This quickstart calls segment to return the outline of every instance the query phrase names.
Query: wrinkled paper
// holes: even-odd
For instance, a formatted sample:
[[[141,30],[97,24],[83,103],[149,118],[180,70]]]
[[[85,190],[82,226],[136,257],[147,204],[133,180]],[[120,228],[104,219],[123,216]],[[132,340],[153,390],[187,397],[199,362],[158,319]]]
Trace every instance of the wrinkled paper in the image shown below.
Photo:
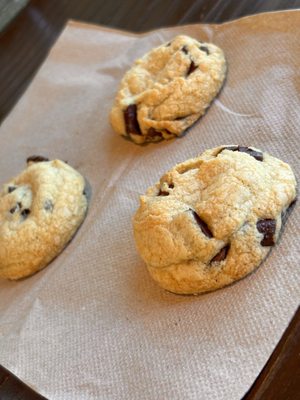
[[[299,204],[294,207],[278,244],[257,271],[236,284],[215,292],[199,296],[178,296],[162,290],[152,281],[135,249],[131,221],[139,202],[139,196],[173,165],[220,144],[238,144],[260,148],[289,163],[299,178],[299,134],[300,118],[299,95],[299,41],[300,11],[292,11],[258,15],[219,25],[194,25],[162,29],[139,35],[76,22],[69,22],[29,87],[0,128],[0,181],[4,183],[23,169],[27,157],[34,154],[66,160],[88,178],[93,190],[88,216],[72,242],[48,267],[30,278],[18,282],[0,281],[0,362],[47,398],[58,400],[106,399],[125,400],[240,399],[250,387],[268,359],[289,323],[299,303],[300,276],[299,271]],[[204,41],[211,41],[224,50],[228,64],[228,74],[224,88],[205,116],[193,126],[183,138],[145,146],[138,146],[114,134],[108,122],[108,114],[122,76],[135,60],[153,47],[171,39],[177,34],[187,34]]]

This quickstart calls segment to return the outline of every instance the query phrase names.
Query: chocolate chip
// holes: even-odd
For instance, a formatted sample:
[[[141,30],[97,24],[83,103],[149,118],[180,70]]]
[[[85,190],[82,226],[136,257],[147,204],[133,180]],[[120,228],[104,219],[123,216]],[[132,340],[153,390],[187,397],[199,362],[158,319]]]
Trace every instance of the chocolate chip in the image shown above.
[[[152,127],[147,131],[147,136],[152,137],[158,137],[162,138],[162,134],[161,132],[156,130]]]
[[[225,147],[220,150],[218,154],[222,152],[223,150],[238,151],[239,146],[227,146],[229,147]]]
[[[11,210],[10,208],[10,213],[13,214],[18,210],[22,208],[22,204],[21,202],[17,202],[16,206],[14,206]]]
[[[168,196],[170,193],[166,191],[164,191],[160,189],[158,193],[158,196]],[[173,183],[169,183],[171,184],[168,184],[168,188],[172,189],[174,188],[174,184]]]
[[[169,193],[165,191],[159,190],[158,196],[168,196],[169,194]]]
[[[263,161],[263,155],[262,153],[247,147],[239,146],[238,145],[238,150],[239,152],[243,152],[255,158],[255,159],[259,161]]]
[[[137,118],[137,108],[136,104],[130,104],[124,111],[124,117],[126,129],[126,133],[129,134],[134,134],[141,135],[141,133],[139,125]]]
[[[185,119],[187,116],[183,116],[181,117],[177,117],[175,120],[177,121]]]
[[[23,217],[27,217],[30,213],[31,211],[29,209],[26,209],[22,210],[21,214]]]
[[[210,54],[209,49],[205,46],[201,46],[198,48],[202,51],[206,52],[208,56]]]
[[[274,236],[276,229],[276,220],[272,219],[265,219],[261,220],[258,220],[256,226],[257,226],[257,230],[264,235],[263,238],[260,243],[263,246],[272,246],[275,244],[273,235]]]
[[[236,151],[245,153],[253,157],[257,160],[259,161],[263,161],[263,153],[260,152],[244,146],[227,146],[229,147],[224,147],[220,152],[220,153],[224,150]]]
[[[188,76],[195,71],[198,67],[192,60],[191,63],[187,72],[187,76]]]
[[[46,199],[44,203],[44,208],[47,212],[48,211],[52,212],[54,207],[54,206],[51,200],[50,199]]]
[[[181,49],[181,51],[185,53],[186,54],[188,54],[188,50],[187,46],[183,46]]]
[[[33,156],[28,157],[26,161],[27,163],[32,162],[36,162],[34,163],[40,162],[44,162],[49,161],[49,159],[45,157],[37,155],[33,155]]]
[[[15,186],[9,186],[8,189],[8,193],[9,193],[13,192],[16,188]]]
[[[201,229],[201,230],[208,238],[212,238],[213,236],[210,230],[205,222],[200,218],[196,212],[192,210],[193,216],[195,219],[197,223]]]
[[[169,42],[164,46],[169,47],[171,44],[171,42]]]
[[[210,263],[216,262],[220,262],[224,260],[227,256],[230,246],[231,245],[228,245],[224,247],[211,259]]]

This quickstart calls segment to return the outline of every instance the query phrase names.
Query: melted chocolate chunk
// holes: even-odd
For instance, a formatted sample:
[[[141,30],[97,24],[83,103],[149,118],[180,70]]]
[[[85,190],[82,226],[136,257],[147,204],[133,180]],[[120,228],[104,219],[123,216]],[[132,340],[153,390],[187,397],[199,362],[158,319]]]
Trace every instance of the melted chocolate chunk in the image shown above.
[[[188,54],[188,50],[187,46],[183,46],[181,49],[181,51],[185,53],[186,54]]]
[[[226,245],[228,246],[223,247],[212,259],[210,263],[216,262],[220,262],[224,260],[227,256],[230,246],[231,245]]]
[[[166,191],[164,191],[160,189],[158,195],[159,196],[168,196],[170,193]],[[169,183],[171,184],[168,184],[168,188],[172,189],[174,188],[174,184],[173,183]]]
[[[45,157],[37,155],[33,155],[33,156],[28,157],[26,161],[27,163],[32,162],[38,163],[39,162],[44,162],[49,161],[49,159]]]
[[[14,206],[11,210],[10,208],[10,213],[13,214],[18,210],[22,208],[22,204],[21,202],[17,202],[16,206]]]
[[[185,119],[185,118],[189,116],[181,116],[183,117],[178,117],[175,119],[176,121]]]
[[[153,127],[149,128],[149,129],[147,133],[147,136],[152,137],[158,137],[162,138],[162,134],[161,132],[156,130]]]
[[[15,186],[9,186],[8,189],[8,193],[9,193],[13,192],[16,188]]]
[[[46,199],[44,203],[44,209],[47,211],[52,212],[54,207],[54,206],[51,200],[47,199]]]
[[[205,222],[201,219],[195,211],[192,211],[194,217],[197,223],[204,235],[205,235],[209,238],[212,238],[213,236],[209,228]]]
[[[274,236],[276,229],[276,220],[272,219],[266,219],[262,220],[258,220],[256,226],[257,226],[257,230],[264,235],[263,238],[260,243],[263,246],[272,246],[275,244],[274,240]]]
[[[137,118],[137,108],[136,104],[130,104],[124,111],[124,117],[126,129],[126,133],[129,134],[134,134],[141,135],[141,133],[139,125]]]
[[[195,71],[198,67],[192,60],[189,68],[187,72],[187,76],[188,76]]]
[[[239,146],[227,146],[229,147],[225,147],[220,150],[218,154],[222,152],[223,150],[238,151]]]
[[[28,209],[24,209],[23,211],[22,209],[21,215],[26,218],[30,213],[31,211]]]
[[[167,196],[170,194],[166,191],[159,190],[158,196]]]
[[[257,160],[259,161],[263,161],[263,153],[260,152],[244,146],[227,146],[229,147],[224,147],[220,152],[220,153],[224,150],[236,151],[245,153],[253,157]]]
[[[210,54],[209,49],[205,46],[201,46],[198,48],[202,51],[206,52],[208,56]]]
[[[247,147],[239,146],[238,145],[238,150],[239,152],[243,152],[255,158],[255,159],[259,161],[263,161],[263,155],[262,153]]]

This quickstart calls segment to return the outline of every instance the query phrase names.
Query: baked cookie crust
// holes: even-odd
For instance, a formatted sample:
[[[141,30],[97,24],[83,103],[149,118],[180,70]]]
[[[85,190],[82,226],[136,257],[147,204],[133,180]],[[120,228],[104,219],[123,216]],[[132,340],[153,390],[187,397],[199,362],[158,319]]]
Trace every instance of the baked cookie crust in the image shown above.
[[[80,174],[67,164],[59,160],[48,161],[45,157],[34,156],[27,159],[27,168],[19,175],[4,185],[0,197],[0,278],[18,279],[32,274],[43,268],[64,249],[84,219],[88,204],[85,189],[85,180]]]
[[[204,152],[201,156],[186,161],[177,165],[164,175],[157,184],[149,188],[146,193],[140,200],[140,206],[134,217],[134,234],[138,251],[145,262],[152,277],[161,287],[175,293],[184,294],[195,294],[219,289],[244,277],[258,267],[278,239],[282,224],[282,218],[286,211],[296,198],[296,181],[291,167],[282,161],[258,149],[234,145],[224,145]]]
[[[224,81],[226,73],[226,63],[223,51],[212,43],[204,43],[187,36],[181,35],[176,37],[171,41],[153,49],[141,58],[137,60],[121,81],[120,87],[110,114],[111,125],[118,134],[128,137],[138,144],[149,142],[154,142],[179,136],[202,116],[220,90]]]

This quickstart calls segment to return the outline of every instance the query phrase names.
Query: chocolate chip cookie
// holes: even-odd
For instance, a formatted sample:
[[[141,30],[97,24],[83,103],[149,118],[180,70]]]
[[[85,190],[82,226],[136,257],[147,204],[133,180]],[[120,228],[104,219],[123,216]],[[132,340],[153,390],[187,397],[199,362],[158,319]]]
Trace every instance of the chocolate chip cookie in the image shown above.
[[[203,43],[190,37],[181,35],[176,37],[171,41],[153,49],[140,59],[136,60],[135,64],[125,75],[122,81],[110,114],[110,119],[113,129],[119,134],[131,138],[135,143],[154,142],[179,136],[189,127],[202,116],[222,86],[226,73],[226,64],[223,51],[212,43]]]
[[[85,217],[87,208],[87,199],[85,191],[85,180],[80,174],[64,162],[57,160],[50,161],[42,156],[32,156],[27,159],[27,168],[19,175],[3,186],[0,196],[0,278],[17,279],[30,275],[43,268],[55,257],[59,254],[70,240]]]
[[[137,248],[145,262],[151,275],[160,286],[172,292],[182,294],[195,294],[218,289],[244,277],[255,269],[267,255],[278,239],[282,224],[282,218],[286,211],[296,198],[296,181],[292,170],[288,164],[258,149],[232,145],[207,150],[200,156],[177,165],[164,175],[156,185],[148,189],[145,196],[141,196],[139,208],[134,218],[134,232]]]

